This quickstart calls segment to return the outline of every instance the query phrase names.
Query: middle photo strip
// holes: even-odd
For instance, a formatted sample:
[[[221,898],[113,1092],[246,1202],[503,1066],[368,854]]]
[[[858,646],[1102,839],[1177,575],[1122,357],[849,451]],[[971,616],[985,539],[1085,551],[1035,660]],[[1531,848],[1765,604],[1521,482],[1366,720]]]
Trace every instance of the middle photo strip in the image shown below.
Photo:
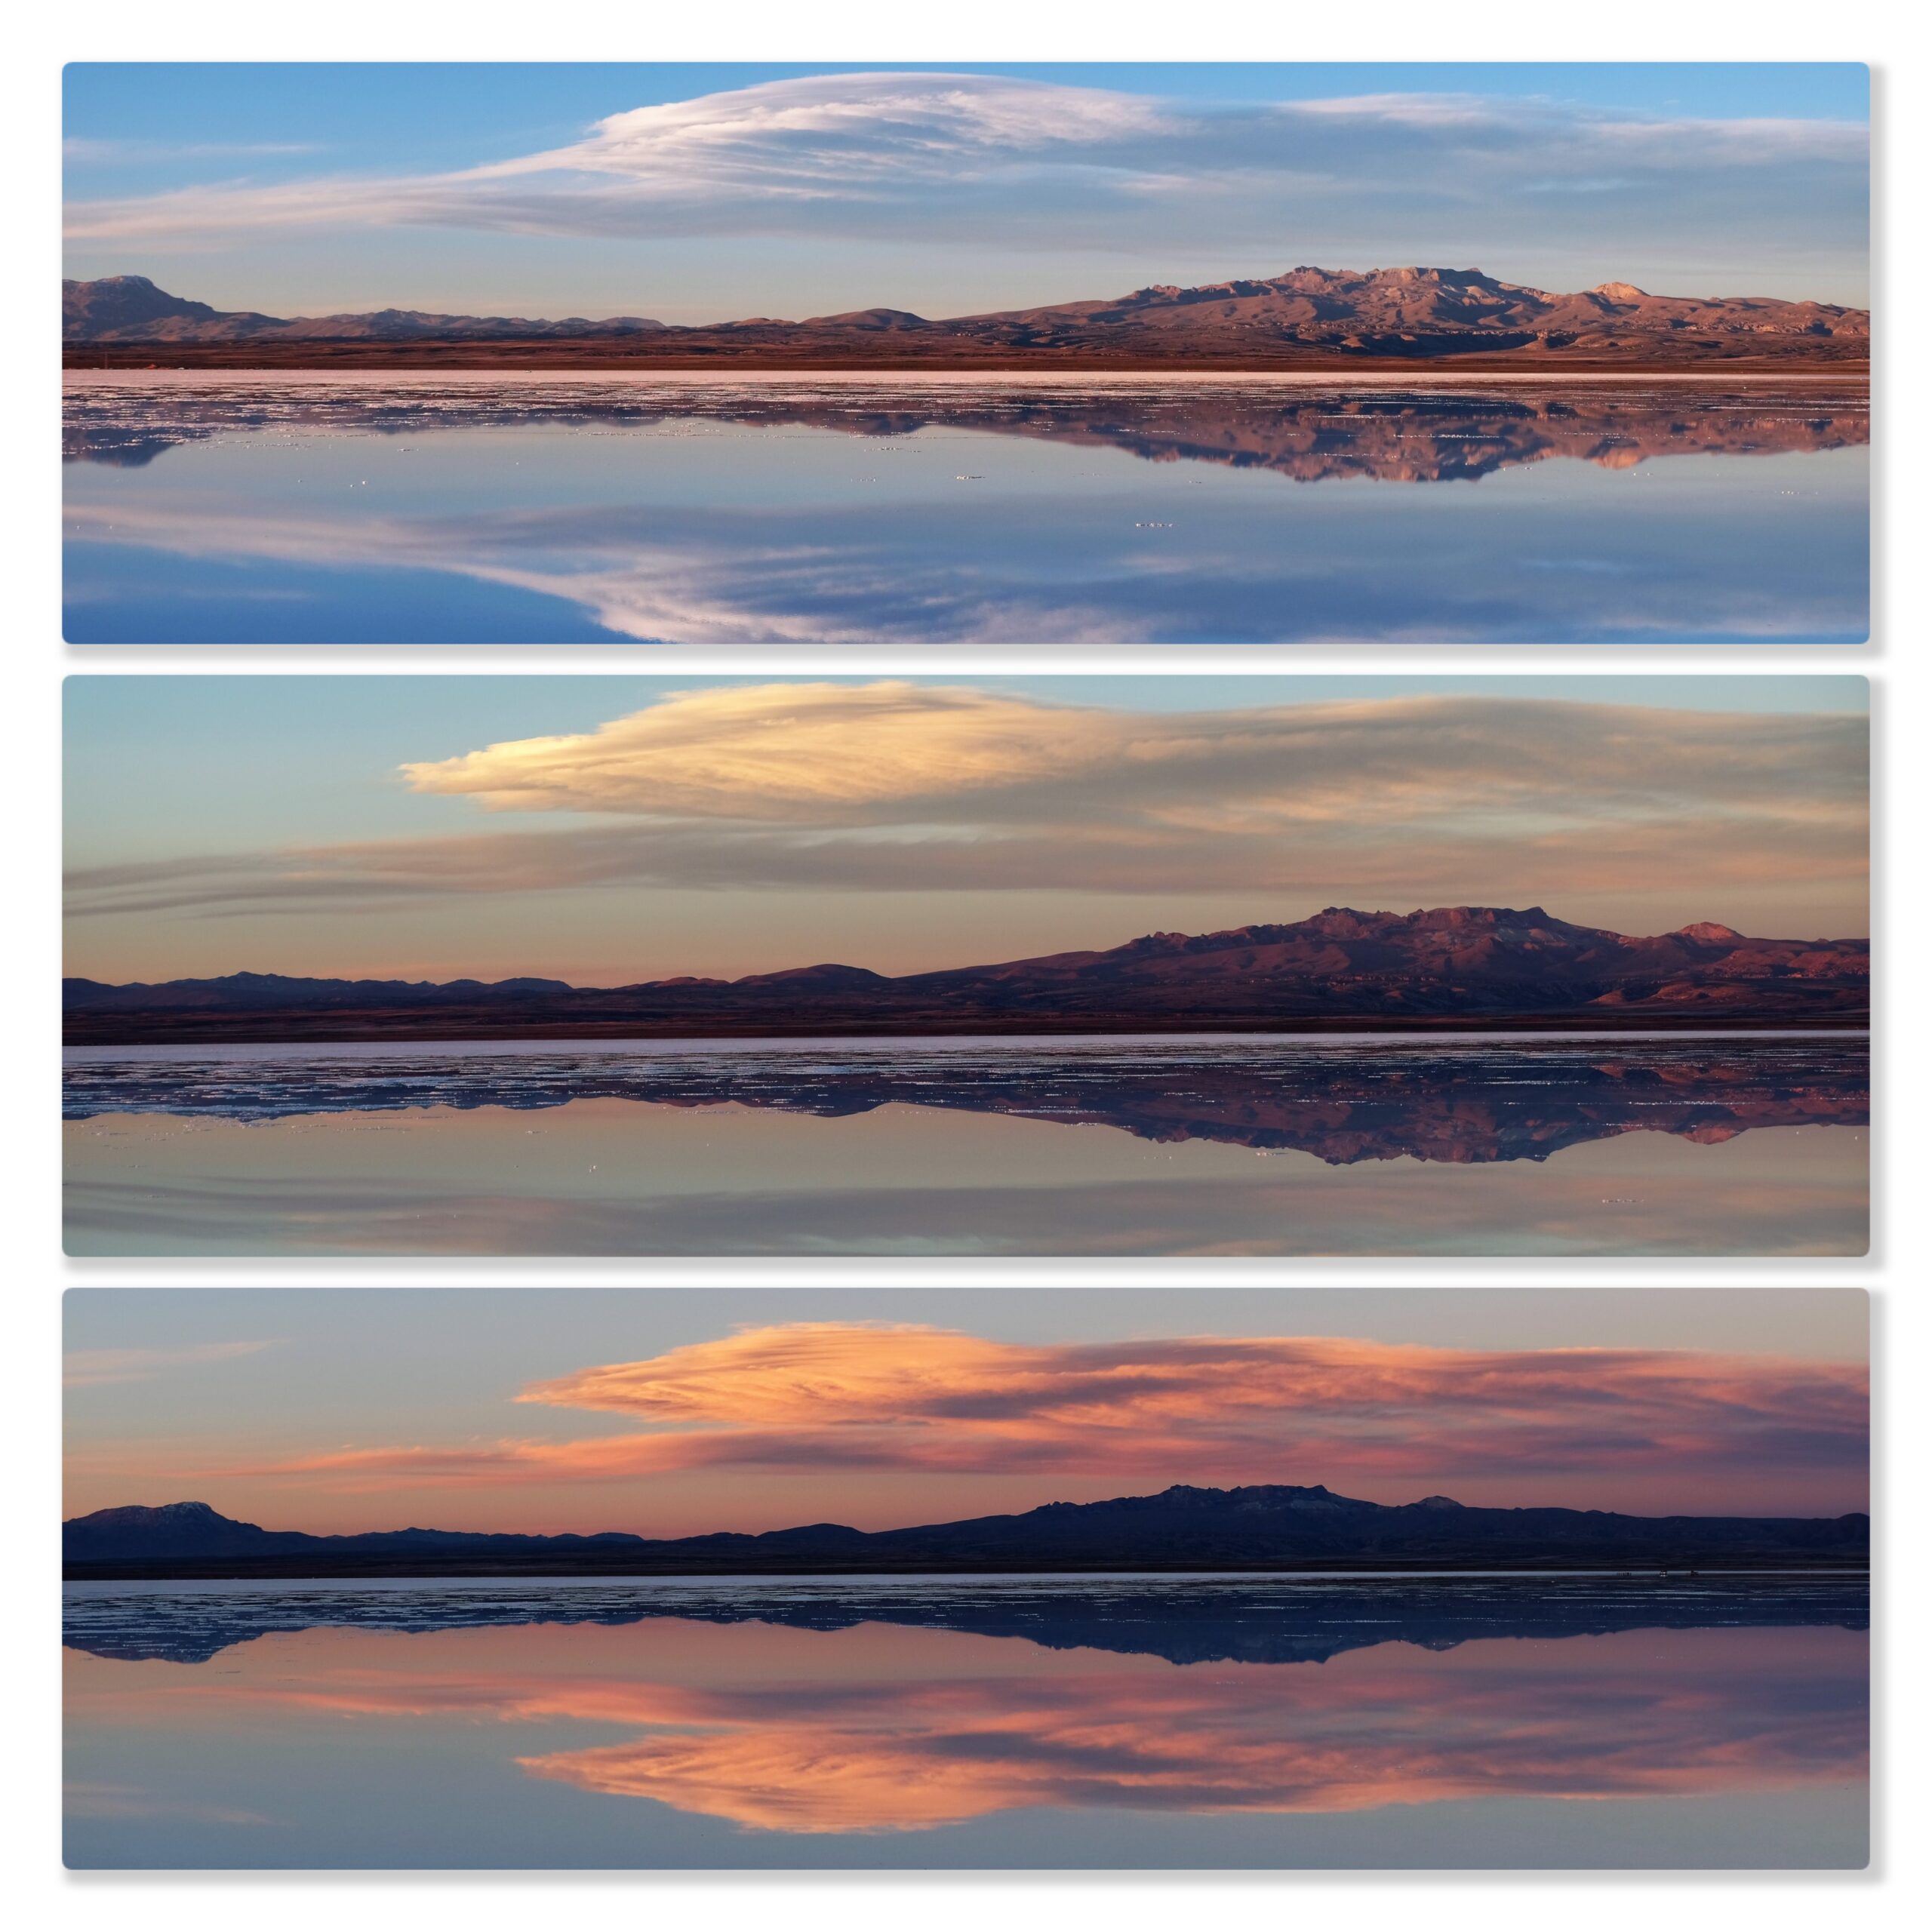
[[[66,1246],[73,1255],[1857,1255],[1869,1236],[1869,738],[1866,683],[1857,677],[1084,676],[792,680],[668,676],[76,676],[67,682]]]

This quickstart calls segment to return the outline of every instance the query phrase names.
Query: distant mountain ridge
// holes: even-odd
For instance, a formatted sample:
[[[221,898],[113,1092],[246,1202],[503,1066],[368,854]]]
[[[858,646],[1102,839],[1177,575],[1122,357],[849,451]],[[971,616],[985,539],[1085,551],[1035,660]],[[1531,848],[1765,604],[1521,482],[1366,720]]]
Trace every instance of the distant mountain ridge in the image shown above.
[[[1197,935],[1152,933],[1119,946],[895,977],[833,962],[722,980],[687,976],[599,989],[542,979],[444,983],[305,979],[251,973],[149,985],[66,980],[63,1004],[69,1042],[115,1044],[185,1038],[706,1036],[802,1032],[1285,1029],[1343,1024],[1395,1028],[1435,1024],[1855,1023],[1869,1011],[1869,940],[1758,940],[1706,921],[1657,937],[1634,937],[1564,921],[1542,909],[1455,906],[1398,914],[1333,907],[1305,920]]]
[[[1160,1493],[1081,1504],[1054,1503],[1022,1513],[869,1533],[828,1522],[756,1534],[724,1533],[655,1540],[623,1533],[549,1537],[411,1529],[334,1537],[270,1531],[224,1517],[202,1502],[106,1509],[63,1524],[63,1559],[70,1574],[146,1571],[186,1574],[420,1574],[425,1570],[534,1572],[541,1565],[620,1574],[743,1574],[1251,1569],[1340,1563],[1423,1566],[1864,1563],[1869,1555],[1869,1518],[1649,1518],[1558,1508],[1470,1509],[1441,1495],[1393,1506],[1340,1496],[1321,1485],[1257,1484],[1224,1489],[1176,1484]]]
[[[66,342],[213,343],[255,339],[399,341],[428,338],[538,338],[648,334],[665,330],[662,322],[637,316],[550,320],[441,314],[392,309],[285,319],[254,312],[221,312],[208,304],[171,295],[143,275],[123,275],[63,283],[63,337]]]
[[[1529,361],[1692,363],[1740,360],[1829,363],[1862,361],[1869,353],[1870,313],[1841,305],[1759,297],[1663,297],[1617,280],[1567,294],[1503,281],[1475,270],[1405,266],[1361,272],[1302,266],[1276,275],[1186,287],[1155,284],[1116,297],[936,319],[889,308],[866,308],[795,321],[765,317],[685,327],[634,315],[555,320],[435,315],[396,309],[295,319],[226,311],[170,294],[137,275],[63,282],[63,338],[69,345],[246,346],[256,350],[333,343],[604,343],[647,360],[851,359],[860,363],[1126,356],[1155,363],[1193,358],[1410,360],[1487,355]]]

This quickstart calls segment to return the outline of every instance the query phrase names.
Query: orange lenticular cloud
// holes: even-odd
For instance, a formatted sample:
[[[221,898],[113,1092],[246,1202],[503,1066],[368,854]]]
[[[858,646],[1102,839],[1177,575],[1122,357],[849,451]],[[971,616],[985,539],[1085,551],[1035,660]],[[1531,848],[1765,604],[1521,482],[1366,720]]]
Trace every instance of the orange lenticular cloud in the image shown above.
[[[1331,1338],[1191,1337],[1088,1343],[1019,1344],[911,1324],[804,1323],[752,1327],[641,1360],[598,1365],[526,1387],[520,1403],[620,1414],[641,1429],[579,1439],[340,1447],[255,1471],[378,1490],[425,1481],[475,1486],[597,1481],[700,1469],[1079,1474],[1125,1479],[1267,1481],[1297,1473],[1393,1483],[1475,1472],[1675,1476],[1690,1494],[1700,1478],[1755,1472],[1773,1489],[1801,1473],[1832,1472],[1858,1488],[1866,1454],[1866,1373],[1860,1365],[1703,1352],[1630,1349],[1466,1350]]]
[[[993,1429],[1054,1422],[1108,1426],[1156,1420],[1198,1420],[1236,1411],[1367,1417],[1399,1410],[1536,1418],[1555,1411],[1642,1407],[1656,1414],[1780,1417],[1822,1400],[1842,1417],[1852,1396],[1862,1421],[1863,1370],[1703,1352],[1592,1349],[1470,1351],[1345,1339],[1185,1337],[1086,1343],[1022,1346],[912,1324],[803,1323],[748,1328],[642,1361],[592,1367],[526,1388],[518,1401],[631,1414],[660,1423],[821,1427],[851,1423],[952,1424]]]

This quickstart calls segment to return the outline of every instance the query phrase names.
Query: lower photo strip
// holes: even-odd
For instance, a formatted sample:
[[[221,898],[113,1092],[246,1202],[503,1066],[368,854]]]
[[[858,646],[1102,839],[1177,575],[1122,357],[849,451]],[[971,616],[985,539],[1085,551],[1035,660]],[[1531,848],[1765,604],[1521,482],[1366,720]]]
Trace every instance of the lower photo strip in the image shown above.
[[[1869,1300],[1858,1288],[801,1288],[73,1289],[66,1297],[66,1858],[70,1869],[1860,1869],[1869,1860]]]

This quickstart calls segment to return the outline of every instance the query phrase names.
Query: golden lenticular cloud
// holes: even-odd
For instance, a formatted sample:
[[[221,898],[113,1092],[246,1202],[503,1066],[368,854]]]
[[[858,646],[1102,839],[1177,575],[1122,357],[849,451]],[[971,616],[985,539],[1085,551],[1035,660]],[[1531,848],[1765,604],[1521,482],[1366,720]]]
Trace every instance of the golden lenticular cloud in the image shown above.
[[[1143,714],[1053,703],[969,688],[882,681],[865,685],[774,685],[681,691],[590,732],[503,743],[458,757],[401,768],[416,790],[469,795],[492,809],[834,824],[901,823],[922,806],[947,819],[1020,817],[1248,829],[1328,822],[1405,823],[1422,815],[1465,826],[1521,814],[1554,829],[1589,821],[1638,823],[1691,806],[1783,821],[1863,814],[1866,723],[1854,716],[1727,713],[1468,695],[1414,696],[1171,714]]]
[[[587,733],[511,741],[441,761],[406,764],[401,769],[417,791],[470,795],[488,808],[795,820],[808,808],[838,810],[1020,783],[1121,756],[1131,741],[1132,724],[1118,713],[1041,703],[968,688],[922,687],[899,681],[865,685],[771,685],[686,691]]]
[[[1732,714],[1561,700],[1435,694],[1159,714],[1052,703],[990,690],[887,681],[689,689],[586,732],[504,742],[401,769],[415,792],[463,798],[515,823],[448,834],[161,857],[79,869],[68,881],[72,916],[345,909],[408,912],[431,898],[619,888],[879,893],[950,891],[1283,896],[1384,909],[1447,903],[1538,904],[1586,921],[1606,898],[1656,901],[1732,924],[1740,894],[1808,932],[1863,931],[1868,831],[1866,720],[1849,714]],[[1621,907],[1623,931],[1660,930],[1632,917]]]

